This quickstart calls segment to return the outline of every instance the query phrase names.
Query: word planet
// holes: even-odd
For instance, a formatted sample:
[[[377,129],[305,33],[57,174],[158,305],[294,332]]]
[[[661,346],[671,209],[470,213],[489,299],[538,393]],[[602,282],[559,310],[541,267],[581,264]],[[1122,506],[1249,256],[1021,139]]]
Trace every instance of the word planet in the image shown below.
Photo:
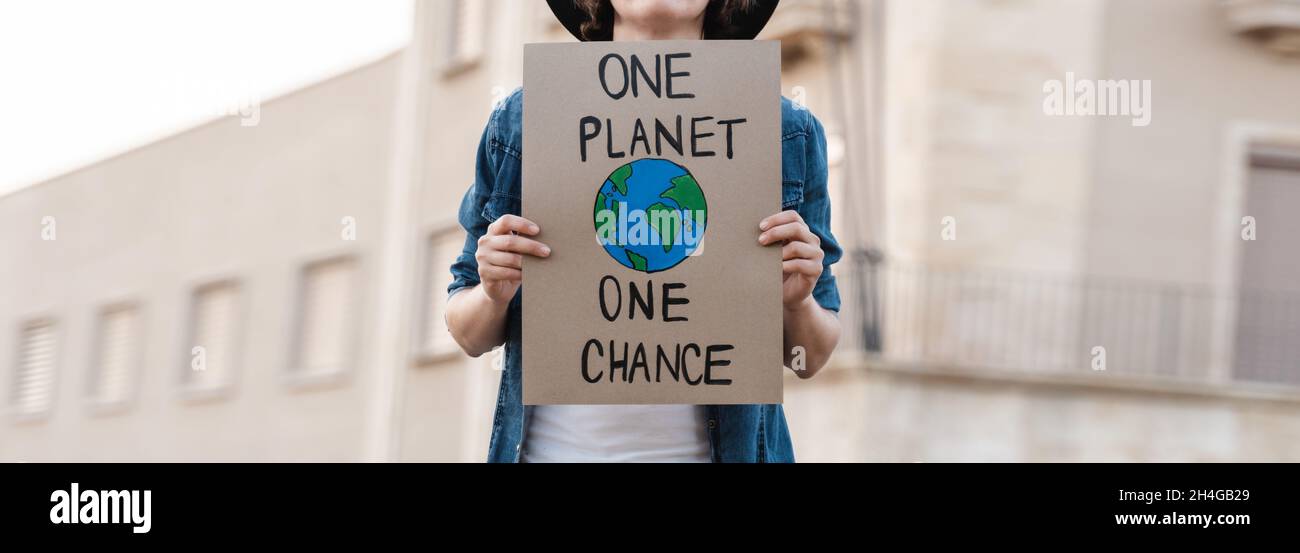
[[[706,227],[707,205],[702,189],[687,169],[669,160],[647,158],[636,160],[621,166],[611,173],[598,190],[594,208],[594,221],[598,242],[613,259],[627,268],[646,273],[655,273],[673,268],[698,250]]]

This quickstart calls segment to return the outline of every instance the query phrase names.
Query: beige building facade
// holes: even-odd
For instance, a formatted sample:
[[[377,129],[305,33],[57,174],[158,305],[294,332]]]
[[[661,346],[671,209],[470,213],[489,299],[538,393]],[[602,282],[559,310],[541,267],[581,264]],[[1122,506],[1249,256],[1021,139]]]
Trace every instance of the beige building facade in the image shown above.
[[[783,93],[814,111],[828,130],[835,232],[850,253],[838,267],[846,335],[831,367],[809,382],[787,377],[785,405],[799,459],[809,461],[1300,460],[1300,354],[1286,337],[1300,335],[1300,267],[1291,245],[1300,232],[1287,211],[1300,208],[1300,66],[1287,31],[1298,6],[1286,0],[1037,0],[1013,3],[972,0],[785,0],[762,38],[782,40]],[[440,323],[449,266],[464,244],[455,213],[473,177],[477,141],[492,105],[520,85],[524,42],[570,40],[542,2],[435,0],[416,3],[413,42],[388,57],[262,105],[256,127],[225,118],[0,198],[0,386],[6,417],[0,423],[0,460],[479,461],[485,457],[500,369],[498,357],[466,358]],[[1150,83],[1145,127],[1135,114],[1055,115],[1046,103],[1052,81],[1124,82]],[[1259,236],[1242,239],[1248,216]]]

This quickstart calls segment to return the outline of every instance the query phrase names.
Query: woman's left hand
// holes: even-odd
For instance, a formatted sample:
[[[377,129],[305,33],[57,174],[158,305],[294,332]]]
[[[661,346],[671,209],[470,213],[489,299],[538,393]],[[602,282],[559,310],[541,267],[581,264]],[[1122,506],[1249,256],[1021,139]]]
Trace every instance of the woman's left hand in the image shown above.
[[[824,253],[820,246],[820,239],[813,233],[799,214],[791,209],[765,218],[760,223],[759,243],[765,246],[782,243],[783,293],[783,305],[787,311],[794,311],[810,300],[812,292],[823,270],[822,264]]]

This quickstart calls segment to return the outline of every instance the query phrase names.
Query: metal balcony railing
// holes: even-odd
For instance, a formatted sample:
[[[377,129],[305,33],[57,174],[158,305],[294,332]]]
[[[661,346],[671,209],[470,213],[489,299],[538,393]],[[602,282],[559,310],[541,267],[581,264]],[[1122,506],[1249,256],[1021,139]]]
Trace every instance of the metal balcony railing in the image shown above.
[[[1201,285],[964,269],[946,269],[895,263],[873,263],[864,255],[850,255],[836,269],[845,306],[841,317],[847,323],[843,347],[861,350],[887,361],[935,364],[972,370],[991,369],[1042,374],[1096,371],[1100,352],[1104,352],[1104,370],[1116,374],[1209,382],[1225,380],[1300,385],[1300,294],[1249,292],[1230,297]],[[1230,345],[1229,366],[1216,366],[1214,343]]]

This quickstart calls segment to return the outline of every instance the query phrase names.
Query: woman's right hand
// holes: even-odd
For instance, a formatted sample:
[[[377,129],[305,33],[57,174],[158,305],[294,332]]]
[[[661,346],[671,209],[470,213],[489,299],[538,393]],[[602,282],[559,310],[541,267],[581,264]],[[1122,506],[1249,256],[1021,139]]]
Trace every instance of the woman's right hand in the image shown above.
[[[478,241],[476,257],[482,289],[488,298],[497,304],[504,305],[514,297],[522,282],[522,264],[524,255],[542,258],[548,257],[551,251],[547,245],[526,236],[536,236],[540,231],[539,225],[521,217],[507,214],[500,217],[488,227],[486,232]]]

